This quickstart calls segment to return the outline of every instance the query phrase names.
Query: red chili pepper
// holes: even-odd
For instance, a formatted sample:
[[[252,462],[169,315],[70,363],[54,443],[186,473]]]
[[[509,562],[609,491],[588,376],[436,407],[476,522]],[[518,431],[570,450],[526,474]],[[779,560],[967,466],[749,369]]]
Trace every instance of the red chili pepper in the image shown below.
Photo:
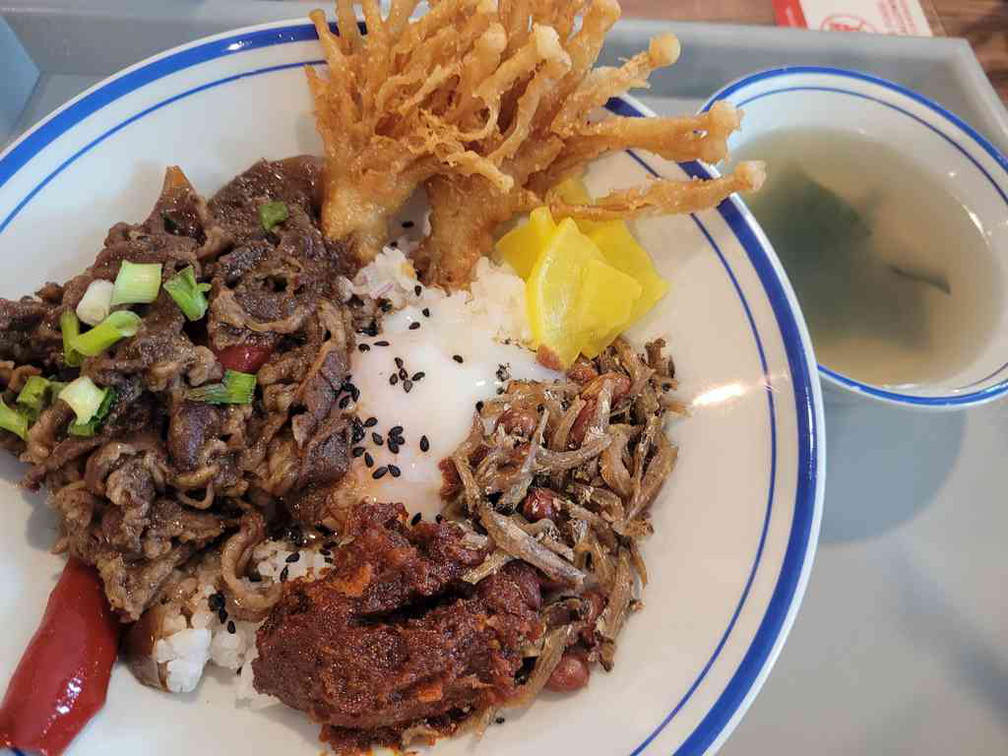
[[[225,369],[248,373],[256,373],[268,359],[274,351],[271,346],[247,345],[234,345],[216,351],[217,359]]]
[[[58,583],[50,595],[42,621],[22,657],[9,683],[0,711],[0,748],[14,748],[43,756],[58,756],[104,704],[112,667],[117,655],[120,624],[109,607],[100,578],[93,568],[72,557],[67,563]]]

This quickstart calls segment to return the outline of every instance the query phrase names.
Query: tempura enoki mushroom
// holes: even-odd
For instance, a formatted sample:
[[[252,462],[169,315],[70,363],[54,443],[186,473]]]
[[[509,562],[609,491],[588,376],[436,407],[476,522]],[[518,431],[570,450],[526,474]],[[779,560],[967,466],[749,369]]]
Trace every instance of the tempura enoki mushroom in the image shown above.
[[[739,126],[739,112],[725,102],[696,117],[643,119],[615,116],[600,121],[592,117],[610,98],[632,88],[646,86],[651,71],[675,63],[681,49],[673,34],[658,35],[647,49],[616,67],[594,67],[607,33],[621,14],[617,0],[440,0],[422,17],[409,21],[417,0],[395,0],[386,19],[372,0],[361,3],[368,34],[357,31],[353,0],[336,0],[341,35],[332,35],[321,10],[312,13],[327,62],[327,78],[308,68],[318,127],[326,149],[326,185],[322,222],[327,237],[347,244],[361,263],[370,261],[388,239],[388,220],[422,183],[431,205],[431,232],[414,259],[427,280],[453,289],[467,284],[478,257],[491,251],[494,230],[515,214],[547,202],[561,216],[608,218],[660,212],[686,212],[712,206],[731,193],[759,188],[763,171],[755,164],[741,164],[735,173],[713,182],[658,180],[641,189],[614,193],[592,205],[563,205],[547,195],[553,186],[605,152],[634,147],[673,160],[721,161],[727,154],[726,137]]]
[[[361,263],[371,260],[387,239],[387,222],[423,180],[439,173],[482,176],[495,186],[508,190],[513,182],[493,161],[468,147],[468,142],[489,131],[499,107],[500,92],[513,87],[516,80],[544,60],[552,41],[553,53],[561,50],[549,30],[541,30],[530,48],[520,51],[510,65],[501,65],[500,56],[508,39],[489,0],[451,0],[437,4],[418,20],[407,22],[417,0],[395,0],[387,18],[382,18],[376,2],[362,3],[367,35],[358,33],[352,0],[337,0],[337,14],[343,34],[333,35],[321,10],[311,13],[327,63],[328,75],[325,79],[310,67],[306,70],[315,103],[316,122],[326,150],[326,188],[322,219],[323,230],[329,238],[346,242]]]

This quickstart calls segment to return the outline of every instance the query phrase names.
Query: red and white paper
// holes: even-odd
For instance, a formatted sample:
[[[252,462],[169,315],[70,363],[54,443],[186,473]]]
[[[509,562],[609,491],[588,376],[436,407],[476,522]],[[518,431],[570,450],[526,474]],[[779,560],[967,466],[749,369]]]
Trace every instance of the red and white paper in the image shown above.
[[[874,33],[902,35],[933,36],[922,6],[918,0],[773,0],[777,25],[831,31],[856,31]]]

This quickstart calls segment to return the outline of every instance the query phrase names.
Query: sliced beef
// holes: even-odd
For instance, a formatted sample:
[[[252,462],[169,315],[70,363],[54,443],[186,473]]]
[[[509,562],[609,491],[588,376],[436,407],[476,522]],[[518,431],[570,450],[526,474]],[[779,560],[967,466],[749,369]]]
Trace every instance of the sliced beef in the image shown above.
[[[218,407],[200,402],[183,401],[174,412],[171,418],[168,431],[168,450],[174,464],[182,470],[193,470],[202,462],[205,455],[207,443],[218,437],[223,423],[223,411]]]
[[[32,364],[49,367],[56,365],[61,359],[62,341],[58,326],[59,306],[49,301],[26,298],[18,301],[0,299],[0,359],[13,361],[19,364]]]
[[[310,155],[272,162],[260,161],[228,183],[209,201],[209,209],[215,220],[238,244],[267,235],[260,222],[259,207],[267,202],[282,201],[291,209],[297,207],[310,217],[317,219],[321,207],[323,161]]]
[[[0,432],[0,441],[31,465],[24,482],[31,488],[47,485],[62,519],[64,541],[70,552],[99,568],[113,606],[125,618],[135,617],[157,594],[172,569],[237,526],[235,511],[265,503],[271,515],[278,509],[267,495],[282,498],[297,518],[310,525],[314,516],[328,516],[308,491],[333,491],[348,469],[347,421],[337,401],[347,379],[352,338],[351,318],[342,305],[340,274],[352,272],[343,249],[324,240],[317,224],[321,202],[321,160],[306,157],[258,163],[224,187],[209,203],[202,199],[179,168],[170,166],[154,208],[142,222],[114,224],[91,266],[65,284],[45,284],[34,298],[0,302],[0,381],[10,402],[29,374],[69,381],[81,374],[116,393],[109,413],[92,438],[68,434],[74,413],[60,400],[44,411],[24,441]],[[76,307],[93,280],[115,280],[124,261],[161,264],[163,281],[190,265],[199,281],[211,283],[207,316],[191,323],[163,287],[154,303],[128,306],[142,321],[137,333],[73,368],[64,364],[60,314]],[[260,372],[259,391],[251,405],[223,407],[186,400],[189,388],[222,380],[220,350],[229,347],[263,347],[274,357]],[[265,202],[284,202],[287,219],[269,231],[261,223],[260,209]]]
[[[193,555],[198,549],[197,544],[179,544],[159,558],[152,560],[141,557],[131,558],[121,553],[109,550],[97,550],[90,554],[91,558],[87,560],[97,568],[103,580],[111,606],[127,621],[136,621],[147,607],[155,600],[175,569]]]

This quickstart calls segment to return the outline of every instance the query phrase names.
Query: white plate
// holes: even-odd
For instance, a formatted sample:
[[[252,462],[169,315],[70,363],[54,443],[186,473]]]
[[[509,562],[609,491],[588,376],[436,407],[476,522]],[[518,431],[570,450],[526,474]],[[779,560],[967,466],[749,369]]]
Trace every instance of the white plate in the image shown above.
[[[595,673],[588,689],[569,697],[550,696],[488,732],[480,745],[464,739],[437,744],[437,754],[485,753],[694,754],[716,749],[737,722],[764,680],[792,623],[810,571],[821,516],[824,458],[820,388],[803,319],[778,261],[741,202],[732,198],[715,211],[639,223],[636,231],[674,287],[640,331],[666,335],[676,358],[683,396],[693,401],[693,415],[671,429],[681,448],[679,465],[654,510],[656,532],[645,547],[652,580],[644,596],[647,608],[629,621],[612,674]],[[292,21],[240,30],[193,43],[145,61],[96,86],[42,122],[0,157],[0,295],[16,298],[47,280],[64,280],[91,261],[112,222],[144,218],[157,194],[165,164],[179,164],[206,195],[256,160],[319,151],[302,66],[321,62],[314,30],[306,22]],[[317,730],[300,713],[277,707],[258,713],[232,705],[231,675],[210,675],[193,695],[175,697],[144,688],[121,666],[114,671],[106,707],[72,746],[72,754],[131,754],[318,753]],[[41,497],[18,490],[19,464],[4,455],[5,525],[0,535],[0,622],[7,632],[0,654],[0,680],[7,680],[42,610],[62,560],[48,554],[54,522]],[[651,171],[682,176],[679,166],[619,153],[593,166],[588,179],[593,189],[641,181]],[[612,108],[642,114],[631,100],[619,100]]]

